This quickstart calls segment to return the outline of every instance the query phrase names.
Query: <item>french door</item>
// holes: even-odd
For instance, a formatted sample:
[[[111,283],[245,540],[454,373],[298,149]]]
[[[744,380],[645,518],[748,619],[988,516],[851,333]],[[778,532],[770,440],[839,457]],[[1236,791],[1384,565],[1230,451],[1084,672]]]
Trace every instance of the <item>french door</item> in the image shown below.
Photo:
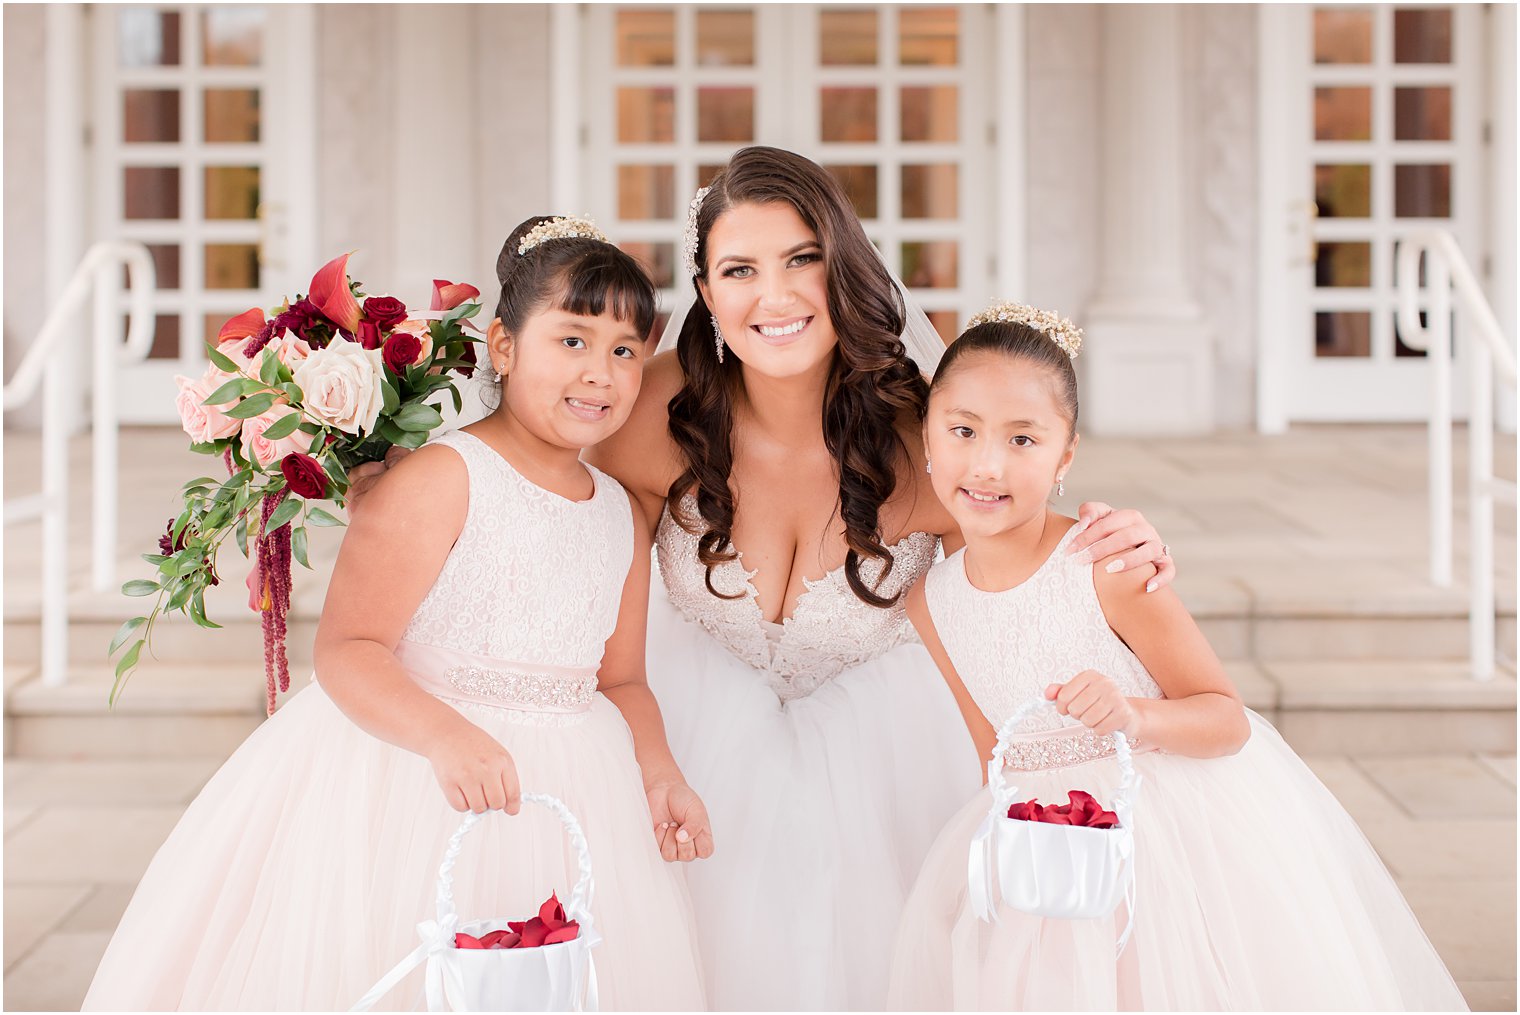
[[[126,5],[91,6],[93,92],[90,104],[95,235],[140,241],[149,247],[156,273],[154,341],[147,361],[121,371],[119,401],[123,422],[175,422],[173,375],[199,375],[206,361],[204,347],[228,317],[254,306],[268,307],[280,295],[305,286],[314,268],[313,177],[314,13],[305,6]]]
[[[679,283],[680,241],[689,199],[739,147],[760,142],[795,150],[821,163],[841,181],[872,240],[918,299],[947,342],[968,316],[985,306],[993,288],[989,204],[992,173],[989,12],[984,5],[919,7],[758,4],[715,7],[596,5],[586,9],[580,29],[586,75],[582,103],[583,205],[616,241],[647,263],[668,304]]]
[[[1481,5],[1382,4],[1357,6],[1297,5],[1263,7],[1263,230],[1269,234],[1263,257],[1261,335],[1264,375],[1278,381],[1264,396],[1281,420],[1392,421],[1427,418],[1430,395],[1424,350],[1405,343],[1395,324],[1394,252],[1401,236],[1414,227],[1438,226],[1452,231],[1474,267],[1483,266],[1483,138],[1484,10]],[[1463,345],[1460,329],[1453,339],[1460,359]]]

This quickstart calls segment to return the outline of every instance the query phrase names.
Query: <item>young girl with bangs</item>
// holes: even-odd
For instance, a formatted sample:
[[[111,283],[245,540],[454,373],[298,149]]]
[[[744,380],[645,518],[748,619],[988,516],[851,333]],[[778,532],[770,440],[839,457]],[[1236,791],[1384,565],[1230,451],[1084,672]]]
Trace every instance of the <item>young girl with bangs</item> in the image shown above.
[[[491,368],[501,381],[501,403],[487,419],[434,439],[378,482],[345,537],[317,633],[315,681],[288,700],[215,774],[153,860],[106,953],[84,1005],[88,1009],[346,1010],[416,944],[417,922],[431,918],[439,863],[464,811],[506,810],[468,837],[453,874],[457,907],[465,918],[530,916],[553,890],[566,894],[578,876],[576,860],[553,813],[519,806],[522,788],[559,797],[583,824],[597,879],[592,911],[603,940],[594,953],[602,1005],[614,1009],[698,1009],[704,1007],[689,901],[674,858],[678,844],[696,857],[713,850],[706,814],[667,748],[659,709],[645,681],[644,639],[650,562],[648,527],[638,503],[613,478],[578,461],[582,451],[624,425],[641,387],[645,338],[655,314],[655,290],[641,268],[584,220],[533,218],[512,232],[497,263],[502,297],[487,336]],[[410,1008],[421,994],[420,968],[381,1001]]]

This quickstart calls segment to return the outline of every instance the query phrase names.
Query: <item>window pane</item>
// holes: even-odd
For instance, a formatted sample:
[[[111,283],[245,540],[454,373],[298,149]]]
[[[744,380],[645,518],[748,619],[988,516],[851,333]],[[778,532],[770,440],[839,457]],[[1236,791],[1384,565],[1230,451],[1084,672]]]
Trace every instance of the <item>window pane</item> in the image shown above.
[[[1372,89],[1368,87],[1326,87],[1314,89],[1315,140],[1369,140],[1371,136],[1372,108]]]
[[[958,88],[952,85],[921,87],[905,87],[901,89],[901,141],[955,141],[958,136]]]
[[[862,219],[875,219],[878,215],[878,167],[872,163],[858,165],[830,165],[825,167],[841,184],[855,209],[857,216]]]
[[[954,241],[916,241],[903,243],[901,247],[902,278],[905,285],[911,288],[954,288],[958,281],[958,243]]]
[[[180,141],[180,92],[175,89],[124,89],[123,94],[123,141],[129,143],[171,143]]]
[[[618,91],[618,140],[623,143],[655,142],[666,143],[675,141],[675,92],[673,88],[620,87]]]
[[[260,7],[239,8],[209,6],[202,8],[202,39],[204,64],[215,66],[257,66],[261,61],[266,12]]]
[[[148,355],[149,359],[177,359],[180,355],[180,318],[178,314],[157,315],[153,323],[153,337]],[[128,333],[130,317],[124,316],[122,324],[122,336]]]
[[[673,66],[675,50],[674,32],[676,15],[670,10],[618,10],[616,17],[616,29],[618,60],[619,66]]]
[[[1315,166],[1315,200],[1320,218],[1368,218],[1371,212],[1371,166],[1366,164],[1335,164]]]
[[[697,141],[744,142],[754,139],[754,89],[747,87],[702,87],[697,90]]]
[[[255,166],[211,166],[205,168],[204,183],[204,217],[211,220],[251,220],[256,218],[260,199],[260,169]]]
[[[153,219],[180,219],[180,167],[125,167],[123,171],[123,218],[130,220]]]
[[[877,140],[877,90],[873,87],[822,87],[821,92],[821,139],[825,142],[850,142],[873,141]]]
[[[123,68],[162,66],[177,66],[180,62],[181,15],[177,12],[163,12],[146,8],[122,8],[117,13],[118,58]]]
[[[1400,64],[1448,64],[1452,62],[1451,11],[1444,9],[1425,10],[1415,9],[1394,10],[1394,60]]]
[[[154,268],[155,280],[155,288],[165,290],[177,290],[180,286],[180,247],[176,244],[146,244]],[[124,266],[123,271],[122,284],[124,288],[128,285],[128,273]]]
[[[1372,246],[1370,242],[1321,242],[1318,247],[1315,269],[1315,285],[1322,287],[1370,287],[1372,283]]]
[[[902,8],[899,12],[900,42],[900,62],[904,65],[929,65],[952,66],[958,63],[958,9],[952,6],[921,8]]]
[[[703,164],[698,166],[698,187],[708,186],[712,180],[725,166],[725,164]]]
[[[958,337],[957,314],[952,311],[934,311],[925,313],[944,343],[948,345]]]
[[[751,11],[744,10],[728,11],[702,10],[697,12],[697,61],[699,66],[749,66],[754,64],[754,17]]]
[[[675,213],[674,186],[675,168],[670,165],[620,165],[618,169],[618,215],[623,220],[670,219]]]
[[[669,288],[674,285],[675,275],[675,247],[673,243],[663,243],[628,241],[619,244],[620,248],[632,256],[642,264],[649,273],[656,286],[660,288]]]
[[[825,66],[854,65],[873,65],[878,59],[878,24],[876,11],[865,6],[848,10],[826,10],[819,13],[820,37],[820,63]]]
[[[1369,357],[1371,348],[1371,312],[1352,311],[1321,312],[1315,314],[1316,356],[1324,358],[1353,357]]]
[[[205,248],[205,286],[209,289],[259,289],[259,252],[257,244],[208,244]]]
[[[1425,141],[1448,140],[1452,139],[1451,116],[1452,89],[1448,86],[1435,87],[1398,87],[1394,89],[1395,140]]]
[[[1444,164],[1425,165],[1395,165],[1394,189],[1395,218],[1448,218],[1451,214],[1450,165]]]
[[[1314,14],[1314,58],[1316,64],[1368,64],[1372,63],[1373,37],[1373,10],[1315,9]]]
[[[958,216],[958,165],[951,164],[902,165],[901,170],[901,216],[906,219],[936,218],[953,219]]]
[[[258,89],[207,89],[204,93],[204,139],[212,143],[257,143],[260,138],[260,93]]]

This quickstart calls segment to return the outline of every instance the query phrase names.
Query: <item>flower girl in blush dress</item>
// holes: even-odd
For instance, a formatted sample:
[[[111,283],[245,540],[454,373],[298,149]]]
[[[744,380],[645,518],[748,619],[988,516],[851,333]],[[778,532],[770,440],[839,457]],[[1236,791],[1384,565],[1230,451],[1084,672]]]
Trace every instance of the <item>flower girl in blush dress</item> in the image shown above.
[[[1034,713],[1002,753],[1005,779],[1017,785],[1016,804],[1034,798],[1049,808],[1081,789],[1112,807],[1119,779],[1111,731],[1126,733],[1141,782],[1133,823],[1134,906],[1097,919],[1045,919],[998,904],[995,922],[980,921],[968,893],[968,850],[991,805],[986,787],[950,821],[931,851],[902,917],[893,967],[891,1005],[911,1009],[1068,1010],[1465,1009],[1464,1000],[1387,872],[1353,821],[1269,725],[1245,710],[1212,651],[1173,592],[1144,593],[1145,572],[1108,574],[1063,552],[1082,526],[1047,509],[1052,486],[1059,490],[1076,451],[1077,386],[1072,364],[1081,332],[1052,314],[1007,303],[977,317],[942,359],[931,390],[924,434],[934,491],[960,524],[967,546],[936,566],[909,595],[908,612],[948,683],[984,758],[992,757],[998,727],[1029,699],[1050,698],[1055,708]],[[1131,919],[1133,934],[1115,962],[1116,943]]]
[[[476,917],[531,916],[552,890],[569,891],[578,864],[554,815],[538,807],[519,811],[520,786],[561,798],[582,822],[596,874],[596,967],[602,1006],[614,1009],[704,1008],[690,907],[675,855],[677,839],[702,857],[713,850],[705,811],[670,757],[655,701],[644,681],[644,636],[651,547],[636,505],[616,481],[578,462],[579,453],[623,424],[641,383],[643,343],[655,313],[655,290],[639,266],[582,219],[530,219],[509,237],[498,264],[503,295],[487,339],[492,365],[502,378],[501,406],[484,421],[435,440],[402,463],[371,492],[345,539],[317,634],[317,677],[253,735],[208,783],[150,865],[99,967],[85,1005],[90,1009],[346,1010],[416,944],[417,924],[431,918],[439,862],[464,810],[506,809],[473,834],[453,873],[459,911]],[[382,1001],[411,1007],[422,994],[420,968]]]

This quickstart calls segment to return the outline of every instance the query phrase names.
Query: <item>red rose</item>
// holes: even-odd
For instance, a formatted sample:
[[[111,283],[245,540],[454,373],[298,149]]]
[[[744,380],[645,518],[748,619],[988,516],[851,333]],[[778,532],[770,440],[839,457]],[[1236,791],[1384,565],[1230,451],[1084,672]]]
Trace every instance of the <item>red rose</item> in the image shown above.
[[[291,492],[307,500],[317,500],[326,498],[328,484],[328,477],[323,466],[315,459],[305,453],[293,452],[286,455],[281,461],[281,471]]]
[[[406,307],[399,299],[389,296],[377,296],[366,299],[363,308],[365,317],[376,324],[381,331],[388,330],[407,317],[408,312]]]
[[[354,338],[363,348],[370,350],[379,348],[381,344],[381,328],[374,322],[366,319],[359,322],[357,332]]]
[[[421,343],[416,336],[405,332],[395,332],[385,342],[382,353],[383,362],[393,372],[398,375],[402,374],[405,368],[416,362],[421,352]]]

